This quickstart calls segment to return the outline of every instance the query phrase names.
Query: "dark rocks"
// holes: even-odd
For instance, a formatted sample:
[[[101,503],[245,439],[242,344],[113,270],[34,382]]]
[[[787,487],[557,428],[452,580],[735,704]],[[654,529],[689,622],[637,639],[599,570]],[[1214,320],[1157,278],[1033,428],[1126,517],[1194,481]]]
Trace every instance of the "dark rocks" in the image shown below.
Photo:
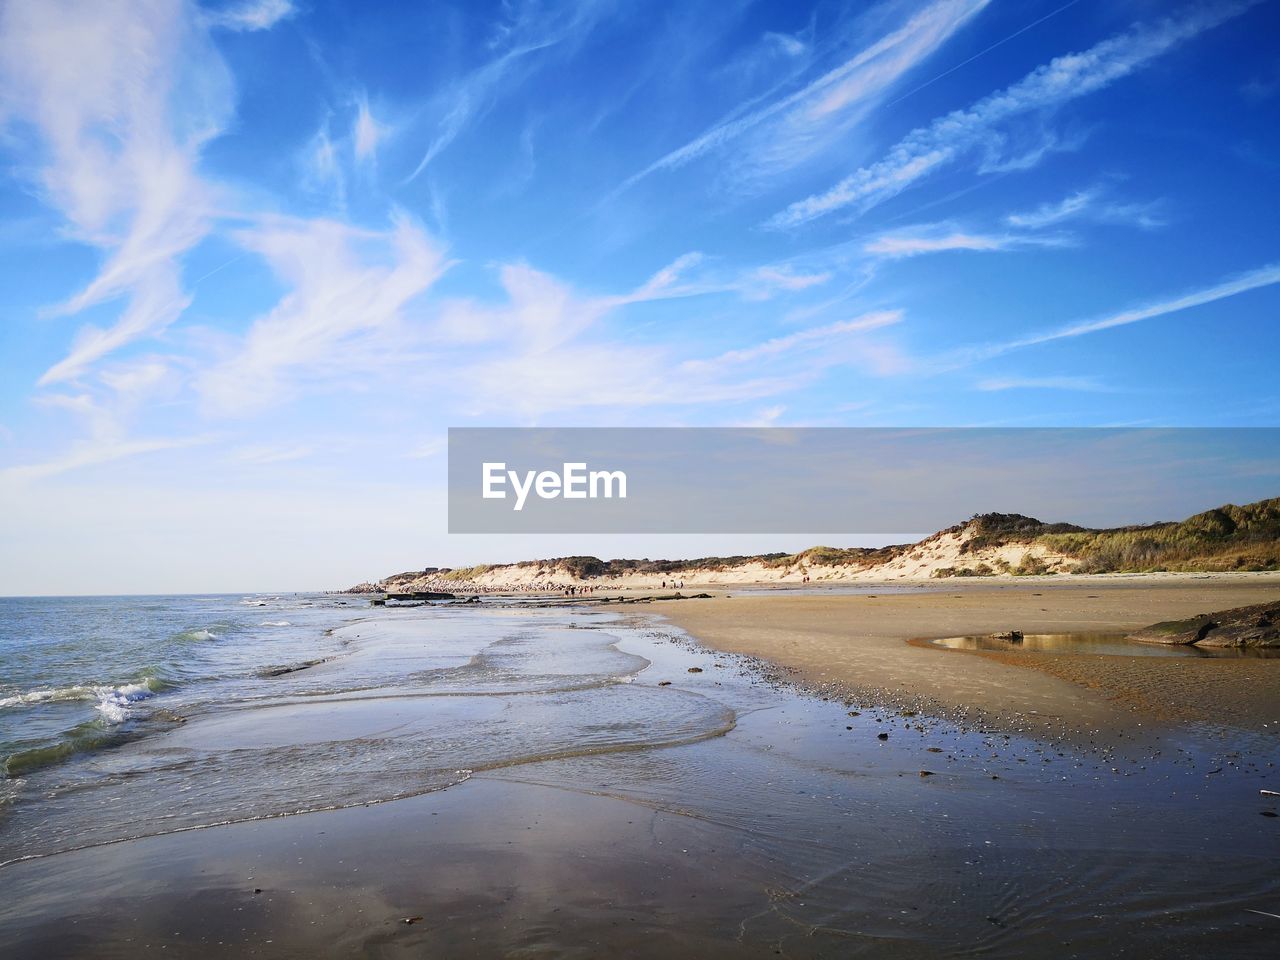
[[[699,673],[703,672],[703,668],[699,667],[690,667],[687,672],[692,673]]]
[[[883,732],[877,735],[877,739],[884,741],[889,739],[888,733],[883,733]]]
[[[991,635],[992,639],[1004,641],[1012,643],[1020,643],[1024,640],[1024,635],[1022,631],[1012,630],[1001,633],[995,633]]]
[[[1141,642],[1210,647],[1243,647],[1280,648],[1280,601],[1237,608],[1211,614],[1203,614],[1184,620],[1157,623],[1129,635],[1128,639]]]

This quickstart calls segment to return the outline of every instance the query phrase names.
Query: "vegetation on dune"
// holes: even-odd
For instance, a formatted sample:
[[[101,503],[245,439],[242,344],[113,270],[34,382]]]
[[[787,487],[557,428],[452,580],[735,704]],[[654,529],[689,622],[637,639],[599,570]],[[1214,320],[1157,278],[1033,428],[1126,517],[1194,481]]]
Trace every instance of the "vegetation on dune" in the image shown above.
[[[984,549],[998,547],[1016,543],[1031,543],[1048,535],[1084,531],[1082,527],[1066,523],[1049,524],[1024,515],[991,513],[975,515],[967,522],[948,529],[945,533],[957,533],[968,529],[971,535],[960,547],[961,553],[975,553]]]
[[[1078,560],[1077,573],[1280,570],[1280,497],[1242,506],[1228,505],[1201,513],[1183,521],[1107,530],[1082,530],[1042,535],[1036,539],[1046,547]]]
[[[967,529],[969,534],[959,553],[975,555],[986,549],[1018,544],[1037,545],[1075,561],[1073,573],[1206,572],[1280,570],[1280,497],[1242,506],[1228,505],[1201,513],[1182,521],[1108,529],[1090,529],[1064,523],[1050,524],[1017,514],[981,514],[943,533],[957,533]],[[1050,568],[1039,556],[1025,555],[1016,567],[997,559],[994,569],[983,562],[972,568],[947,567],[934,572],[936,577],[992,575],[996,572],[1026,577],[1048,573]]]
[[[495,564],[481,564],[469,567],[441,570],[437,575],[440,579],[450,581],[464,581],[474,579],[495,568]]]
[[[880,548],[839,548],[824,546],[816,546],[794,555],[786,555],[774,562],[774,566],[843,566],[868,567],[893,560],[912,545],[894,545]]]

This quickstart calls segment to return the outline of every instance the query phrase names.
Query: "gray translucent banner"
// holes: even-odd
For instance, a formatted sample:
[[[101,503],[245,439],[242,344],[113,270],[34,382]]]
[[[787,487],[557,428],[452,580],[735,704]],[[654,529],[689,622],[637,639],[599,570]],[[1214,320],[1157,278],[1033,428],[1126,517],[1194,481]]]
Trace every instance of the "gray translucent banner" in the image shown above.
[[[1095,429],[665,428],[450,428],[449,433],[449,529],[451,533],[771,533],[862,534],[929,532],[956,524],[979,512],[1021,513],[1046,521],[1112,526],[1178,519],[1227,502],[1243,503],[1280,495],[1280,428]]]

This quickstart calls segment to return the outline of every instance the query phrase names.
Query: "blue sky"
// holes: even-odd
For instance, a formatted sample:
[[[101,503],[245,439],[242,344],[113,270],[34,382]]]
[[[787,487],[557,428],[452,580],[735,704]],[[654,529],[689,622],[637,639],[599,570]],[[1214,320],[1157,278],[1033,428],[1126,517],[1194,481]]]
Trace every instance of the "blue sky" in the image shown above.
[[[555,552],[660,553],[734,545],[637,538],[537,544],[444,534],[443,445],[447,425],[780,425],[903,426],[1276,425],[1280,290],[1280,2],[1021,2],[364,4],[270,0],[217,4],[11,0],[0,7],[0,310],[0,489],[9,508],[0,522],[0,593],[331,586],[408,567]]]

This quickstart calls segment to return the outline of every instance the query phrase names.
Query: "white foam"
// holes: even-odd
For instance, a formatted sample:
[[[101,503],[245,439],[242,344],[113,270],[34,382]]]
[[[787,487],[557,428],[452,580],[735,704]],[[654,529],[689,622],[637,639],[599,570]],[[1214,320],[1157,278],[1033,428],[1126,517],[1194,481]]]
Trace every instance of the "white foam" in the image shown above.
[[[289,621],[282,620],[278,621],[265,621],[261,622],[260,626],[281,627],[291,626]]]
[[[58,688],[42,688],[6,697],[0,699],[0,708],[59,702],[89,701],[98,700],[96,708],[110,723],[119,723],[128,717],[129,705],[155,695],[149,680],[118,685],[80,685]]]
[[[107,721],[114,724],[123,722],[130,716],[132,704],[150,697],[155,693],[147,682],[122,685],[117,687],[97,687],[99,701],[96,708]]]
[[[90,700],[96,696],[97,687],[80,685],[60,688],[42,688],[11,696],[0,698],[0,708],[15,706],[64,701]]]

